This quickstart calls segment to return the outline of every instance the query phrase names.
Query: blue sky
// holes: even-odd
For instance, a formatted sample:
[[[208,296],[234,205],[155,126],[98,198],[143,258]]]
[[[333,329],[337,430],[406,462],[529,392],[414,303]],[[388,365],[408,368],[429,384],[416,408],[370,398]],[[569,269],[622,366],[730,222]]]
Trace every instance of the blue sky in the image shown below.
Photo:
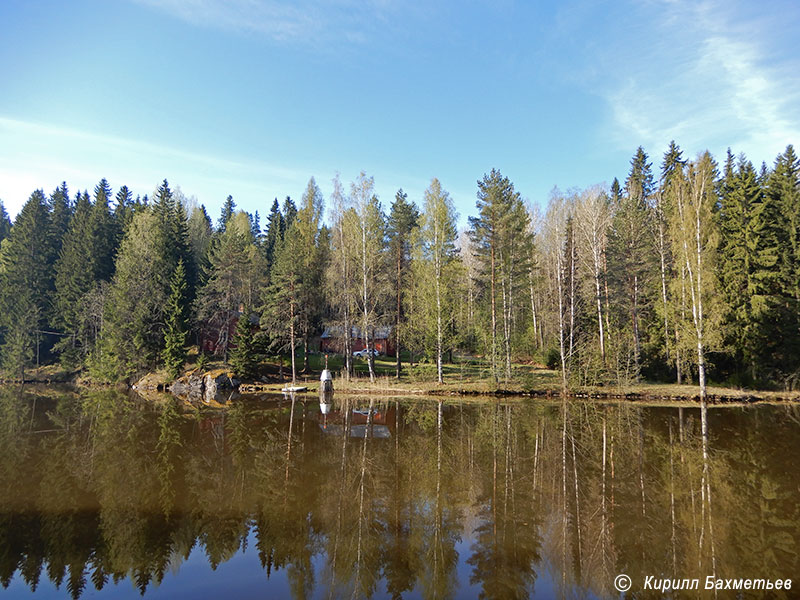
[[[638,2],[564,2],[365,0],[70,0],[2,0],[0,10],[0,198],[13,215],[36,187],[49,192],[65,179],[72,190],[91,189],[104,176],[115,190],[124,183],[140,194],[150,193],[164,177],[206,205],[214,218],[228,193],[242,209],[266,213],[274,196],[299,198],[310,176],[315,177],[327,199],[336,171],[347,185],[362,169],[374,177],[377,191],[387,209],[400,186],[418,203],[431,178],[437,176],[453,197],[463,220],[475,211],[476,180],[493,167],[499,168],[526,198],[543,204],[554,186],[565,189],[625,178],[635,147],[642,145],[657,165],[671,138],[691,157],[707,148],[719,159],[728,147],[770,164],[789,142],[800,146],[800,60],[796,51],[800,28],[799,2],[645,0]]]

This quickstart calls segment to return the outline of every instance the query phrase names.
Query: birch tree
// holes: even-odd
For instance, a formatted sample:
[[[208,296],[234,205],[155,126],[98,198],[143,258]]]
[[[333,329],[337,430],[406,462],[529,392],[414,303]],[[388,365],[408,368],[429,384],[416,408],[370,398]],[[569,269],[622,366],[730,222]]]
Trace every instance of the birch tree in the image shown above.
[[[438,179],[434,178],[424,194],[424,203],[419,236],[420,270],[423,277],[418,278],[418,289],[422,290],[428,301],[423,308],[431,318],[423,320],[431,335],[425,337],[433,337],[436,357],[438,383],[443,383],[443,368],[442,359],[444,348],[446,331],[453,318],[453,303],[456,280],[452,268],[456,252],[455,247],[457,214],[448,192],[442,188]]]
[[[677,183],[677,192],[675,196],[675,209],[672,217],[671,228],[673,253],[685,268],[690,300],[693,341],[696,348],[696,359],[701,401],[706,399],[706,352],[719,340],[719,329],[720,311],[718,305],[717,281],[714,273],[719,235],[715,225],[713,212],[717,200],[714,188],[715,165],[710,155],[706,152],[687,166]]]
[[[576,228],[579,235],[585,261],[592,277],[599,341],[599,351],[604,364],[606,360],[605,338],[607,333],[604,329],[602,300],[603,276],[607,239],[607,232],[611,222],[611,214],[608,199],[602,190],[597,186],[584,191],[581,195],[576,208]]]
[[[361,287],[358,303],[361,315],[361,336],[367,351],[369,373],[371,382],[375,379],[374,359],[371,342],[371,333],[378,321],[378,310],[382,297],[386,291],[381,274],[384,257],[385,225],[380,203],[374,192],[374,179],[362,171],[351,185],[351,202],[356,214],[359,239],[359,272]]]
[[[567,290],[565,273],[566,269],[565,255],[563,250],[568,213],[568,206],[566,201],[558,191],[554,191],[549,202],[543,230],[543,238],[545,262],[548,278],[551,284],[552,291],[551,296],[554,302],[557,319],[558,343],[562,382],[562,387],[565,391],[568,387],[567,370],[568,361],[567,342],[568,331],[567,320]]]
[[[344,358],[345,377],[349,380],[353,372],[352,353],[352,338],[351,334],[354,321],[357,291],[356,268],[357,241],[356,224],[356,215],[350,205],[350,198],[345,193],[338,173],[333,180],[333,190],[330,197],[331,205],[330,219],[332,230],[330,259],[327,270],[327,278],[328,300],[333,318],[334,327],[330,330],[333,335],[339,334]]]

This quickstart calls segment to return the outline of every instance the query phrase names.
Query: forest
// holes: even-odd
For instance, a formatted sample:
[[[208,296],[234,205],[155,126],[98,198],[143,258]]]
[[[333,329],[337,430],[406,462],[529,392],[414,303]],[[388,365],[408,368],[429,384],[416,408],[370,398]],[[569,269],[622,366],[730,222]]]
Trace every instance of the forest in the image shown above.
[[[0,360],[7,377],[23,379],[32,366],[55,362],[98,381],[128,381],[158,368],[178,377],[191,355],[193,361],[222,360],[244,377],[257,377],[265,361],[279,355],[290,356],[293,372],[306,369],[325,329],[340,337],[344,378],[353,375],[353,339],[362,334],[369,350],[376,328],[389,328],[397,349],[396,374],[399,379],[408,358],[429,362],[432,380],[444,381],[444,364],[461,356],[480,357],[494,382],[513,381],[517,364],[540,364],[559,371],[562,387],[624,385],[641,380],[699,384],[703,396],[707,380],[743,387],[796,389],[800,380],[800,163],[791,144],[769,167],[728,151],[721,165],[707,151],[691,159],[672,141],[656,166],[640,146],[634,154],[627,177],[585,189],[553,190],[545,207],[530,202],[495,168],[478,180],[475,211],[462,231],[452,197],[435,178],[420,198],[412,199],[401,188],[389,203],[377,197],[373,178],[362,172],[346,187],[337,174],[326,200],[313,177],[297,203],[290,197],[265,204],[265,225],[260,214],[240,211],[229,195],[215,224],[204,207],[164,180],[150,196],[135,196],[126,185],[115,190],[102,178],[93,191],[71,194],[65,182],[51,193],[35,190],[12,222],[0,202]],[[369,352],[367,372],[375,379],[374,359]]]

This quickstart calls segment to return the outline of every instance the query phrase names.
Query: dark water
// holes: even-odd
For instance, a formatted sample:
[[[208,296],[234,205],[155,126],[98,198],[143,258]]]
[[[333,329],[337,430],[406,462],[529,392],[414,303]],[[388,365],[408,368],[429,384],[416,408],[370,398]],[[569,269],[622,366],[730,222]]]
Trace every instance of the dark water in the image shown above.
[[[622,572],[634,580],[629,597],[658,598],[661,592],[642,590],[646,576],[689,578],[721,577],[782,579],[798,577],[793,590],[777,597],[796,597],[800,591],[800,407],[708,408],[708,443],[703,444],[700,409],[519,401],[474,403],[336,398],[325,416],[317,399],[240,398],[225,412],[192,409],[171,401],[155,404],[114,392],[25,394],[6,388],[0,396],[0,597],[92,597],[437,598],[617,598],[612,581]],[[714,597],[702,591],[676,593],[675,597]]]

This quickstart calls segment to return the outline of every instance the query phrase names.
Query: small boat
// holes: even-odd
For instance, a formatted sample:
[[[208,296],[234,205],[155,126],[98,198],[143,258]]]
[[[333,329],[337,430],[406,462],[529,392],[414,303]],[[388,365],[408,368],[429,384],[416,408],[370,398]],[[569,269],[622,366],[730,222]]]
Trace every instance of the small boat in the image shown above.
[[[305,386],[299,386],[293,385],[295,386],[286,386],[280,391],[288,393],[302,392],[306,392],[308,388]]]

